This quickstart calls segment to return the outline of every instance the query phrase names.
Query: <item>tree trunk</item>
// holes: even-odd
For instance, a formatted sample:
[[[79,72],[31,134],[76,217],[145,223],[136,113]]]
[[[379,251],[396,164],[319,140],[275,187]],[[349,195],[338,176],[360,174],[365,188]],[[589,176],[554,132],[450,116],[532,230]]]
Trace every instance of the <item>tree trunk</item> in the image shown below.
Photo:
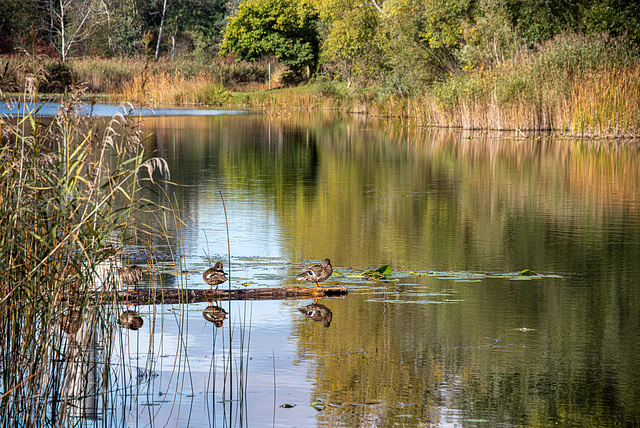
[[[161,41],[166,11],[167,5],[167,0],[164,0],[160,26],[159,31],[156,49],[155,54],[155,59],[157,60],[159,56],[159,52]]]
[[[174,34],[172,36],[172,50],[171,61],[173,62],[175,58],[175,40],[176,34],[174,31]]]
[[[62,62],[66,62],[66,41],[65,34],[66,36],[65,21],[65,7],[64,0],[60,0],[60,12],[61,34],[61,50],[60,50],[62,58]]]

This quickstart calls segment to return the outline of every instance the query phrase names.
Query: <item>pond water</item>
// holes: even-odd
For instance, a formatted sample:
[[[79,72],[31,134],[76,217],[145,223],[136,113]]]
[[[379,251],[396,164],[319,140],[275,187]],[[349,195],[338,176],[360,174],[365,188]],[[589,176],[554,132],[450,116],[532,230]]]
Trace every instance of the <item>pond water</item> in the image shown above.
[[[208,108],[203,108],[195,109],[191,107],[154,107],[136,106],[129,104],[113,105],[96,103],[94,104],[77,104],[73,106],[74,112],[81,115],[97,117],[106,117],[110,118],[116,115],[129,115],[133,117],[168,116],[178,116],[182,115],[197,116],[230,115],[247,113],[242,111],[219,110],[215,110]],[[0,100],[0,116],[12,117],[19,116],[25,116],[31,114],[41,117],[55,117],[60,108],[60,103],[54,102],[30,102],[6,100]]]
[[[138,330],[117,329],[122,344],[112,356],[123,392],[104,406],[117,413],[118,426],[301,426],[603,426],[640,424],[640,169],[640,149],[635,143],[416,129],[354,116],[303,113],[279,117],[260,114],[146,117],[142,120],[147,148],[168,161],[173,185],[162,186],[183,216],[183,226],[167,223],[168,238],[154,238],[153,245],[161,255],[172,251],[180,260],[179,273],[161,260],[149,280],[164,287],[208,288],[201,273],[220,259],[231,278],[221,288],[274,287],[301,284],[294,279],[304,266],[330,258],[335,272],[323,285],[343,285],[350,291],[345,298],[320,300],[333,314],[329,327],[305,317],[297,308],[314,303],[313,299],[216,302],[228,314],[221,328],[202,317],[209,304],[138,306],[144,325]],[[382,280],[365,279],[360,272],[390,264],[393,272]],[[528,268],[537,275],[518,274]]]

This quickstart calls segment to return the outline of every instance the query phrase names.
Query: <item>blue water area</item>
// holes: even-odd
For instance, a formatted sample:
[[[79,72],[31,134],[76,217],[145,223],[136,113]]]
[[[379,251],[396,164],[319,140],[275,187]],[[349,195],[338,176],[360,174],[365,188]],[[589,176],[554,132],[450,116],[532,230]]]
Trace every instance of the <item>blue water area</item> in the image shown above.
[[[178,116],[206,116],[227,115],[256,113],[251,111],[227,110],[217,110],[209,108],[177,107],[148,107],[134,106],[129,104],[125,105],[89,104],[79,104],[74,107],[74,111],[78,114],[97,117],[112,117],[118,114],[143,117]],[[40,117],[54,117],[58,112],[60,108],[60,103],[50,102],[39,103],[31,102],[4,102],[0,104],[0,115],[11,117],[21,117],[30,114]]]

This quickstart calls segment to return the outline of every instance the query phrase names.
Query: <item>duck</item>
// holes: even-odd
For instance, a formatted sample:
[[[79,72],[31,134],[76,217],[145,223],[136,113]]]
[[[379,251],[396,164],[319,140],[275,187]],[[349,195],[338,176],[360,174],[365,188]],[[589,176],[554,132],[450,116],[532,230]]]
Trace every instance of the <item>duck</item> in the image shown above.
[[[70,263],[64,266],[62,273],[62,277],[61,282],[65,282],[67,292],[70,298],[73,295],[77,295],[82,285],[82,280],[80,276],[75,269]]]
[[[297,276],[297,280],[306,280],[315,283],[317,289],[319,287],[318,283],[324,281],[330,277],[333,271],[331,264],[330,259],[326,258],[322,264],[318,264],[311,266],[307,267],[302,273]]]
[[[69,335],[73,335],[77,333],[81,327],[83,322],[83,315],[81,310],[74,308],[70,308],[67,313],[61,316],[58,320],[60,324],[63,331]]]
[[[226,274],[223,269],[223,265],[221,262],[217,262],[213,267],[206,270],[203,274],[203,278],[205,282],[211,286],[211,289],[215,284],[217,292],[219,284],[224,283],[227,279]]]
[[[120,325],[125,328],[132,330],[137,330],[143,326],[143,319],[139,316],[137,312],[129,310],[127,310],[120,316],[119,321]]]
[[[312,320],[317,322],[321,321],[325,327],[329,327],[332,320],[332,313],[330,309],[324,305],[315,303],[303,307],[299,307],[298,310],[304,314],[308,318]]]
[[[133,291],[137,289],[137,285],[142,279],[144,275],[144,271],[138,265],[132,265],[127,267],[122,268],[121,273],[122,282],[128,286],[128,291]],[[133,285],[133,289],[131,288]]]

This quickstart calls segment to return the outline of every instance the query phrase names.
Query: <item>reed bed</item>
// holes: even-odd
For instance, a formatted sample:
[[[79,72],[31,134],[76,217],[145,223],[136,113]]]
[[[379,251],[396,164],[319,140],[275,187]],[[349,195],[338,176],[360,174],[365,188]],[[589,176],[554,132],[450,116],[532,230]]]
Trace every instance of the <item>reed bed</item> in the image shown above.
[[[154,99],[159,103],[175,104],[206,103],[208,91],[221,85],[228,89],[259,90],[268,89],[268,69],[271,62],[272,76],[272,87],[277,86],[284,67],[275,60],[267,58],[261,61],[250,63],[232,58],[219,58],[199,60],[194,58],[171,61],[164,59],[157,61],[152,61],[142,58],[91,58],[73,59],[65,63],[46,57],[35,57],[25,53],[24,55],[8,56],[0,56],[0,91],[15,92],[25,87],[27,81],[36,77],[35,89],[42,93],[65,93],[70,86],[83,83],[91,95],[101,95],[112,102],[141,102]]]
[[[160,158],[148,157],[138,124],[132,118],[117,116],[108,120],[77,116],[74,108],[82,94],[75,92],[62,102],[58,114],[52,119],[38,119],[37,107],[16,118],[0,118],[0,250],[4,259],[0,280],[0,426],[46,426],[129,425],[151,390],[158,387],[164,395],[174,388],[167,423],[179,421],[182,395],[194,386],[189,366],[187,306],[181,303],[170,317],[176,317],[177,339],[173,367],[161,367],[158,344],[152,338],[164,331],[167,312],[162,312],[162,304],[144,308],[150,343],[141,349],[138,335],[126,333],[134,325],[128,316],[139,315],[117,301],[115,291],[122,288],[119,268],[132,262],[131,253],[149,260],[147,272],[170,269],[184,288],[182,249],[172,249],[173,238],[180,240],[183,226],[178,207],[170,200],[165,184],[157,180],[158,175],[168,179],[167,163]],[[240,402],[236,407],[230,404],[228,418],[246,418],[246,370],[250,329],[241,318],[240,339],[232,338],[237,332],[228,319],[228,334],[223,336],[224,377],[222,391],[217,391],[215,382],[207,387],[207,394],[221,394],[225,403]],[[157,253],[153,243],[167,246],[172,263],[161,267],[152,255]],[[162,288],[162,275],[148,274],[148,287]],[[144,197],[148,186],[165,204],[160,206]],[[171,371],[168,382],[156,383],[157,369]],[[213,328],[212,368],[217,358],[215,340],[219,328]],[[29,91],[22,98],[32,101],[36,94]],[[131,362],[139,358],[146,360],[144,366]],[[232,353],[231,348],[239,344],[239,353]],[[177,237],[169,237],[169,230],[176,230]],[[233,366],[240,357],[239,370]]]
[[[87,82],[88,88],[93,92],[109,94],[113,99],[121,101],[147,103],[154,105],[199,104],[219,104],[225,101],[224,92],[229,88],[250,88],[262,90],[268,87],[268,59],[254,63],[250,63],[229,58],[219,58],[201,61],[193,59],[174,61],[162,60],[154,62],[146,60],[122,58],[114,60],[96,59],[82,59],[71,63],[79,81]],[[273,61],[273,72],[282,68]]]
[[[482,91],[456,95],[451,98],[434,91],[410,102],[408,116],[413,116],[420,125],[477,129],[539,131],[558,131],[575,135],[631,137],[640,135],[640,61],[623,67],[615,65],[590,72],[577,78],[570,78],[564,87],[552,86],[549,81],[540,80],[533,90],[522,88],[510,91],[509,97],[500,96],[500,82],[488,78]]]
[[[118,287],[117,270],[119,252],[133,235],[144,230],[131,220],[141,207],[150,204],[140,196],[141,185],[148,180],[147,170],[167,173],[166,162],[158,158],[146,158],[137,126],[128,118],[116,117],[102,125],[74,114],[78,93],[63,102],[57,116],[48,123],[38,120],[36,110],[13,120],[1,118],[0,162],[2,166],[0,185],[0,249],[4,262],[0,268],[0,426],[68,426],[76,417],[84,417],[82,403],[90,396],[106,391],[108,377],[89,385],[84,379],[87,369],[101,366],[101,373],[108,373],[108,364],[95,355],[96,337],[105,336],[98,344],[99,349],[110,349],[109,334],[115,321],[115,302],[109,297],[107,301],[97,302],[91,298],[94,289],[113,290]]]
[[[378,116],[397,117],[420,126],[426,126],[476,129],[562,132],[568,134],[613,137],[636,137],[640,135],[639,93],[640,81],[640,62],[637,51],[622,41],[604,36],[589,37],[575,34],[563,34],[532,51],[525,50],[518,55],[489,69],[465,71],[417,91],[417,95],[409,97],[398,96],[382,87],[352,89],[325,76],[304,87],[287,89],[265,94],[247,94],[232,97],[230,101],[246,107],[263,108],[274,113],[291,108],[306,109],[332,109]]]
[[[168,104],[192,104],[261,109],[272,115],[282,115],[291,110],[334,110],[385,117],[397,117],[420,126],[428,126],[473,129],[535,131],[558,131],[569,134],[614,137],[632,137],[640,135],[640,61],[615,62],[609,61],[590,68],[582,65],[580,71],[565,65],[546,68],[544,59],[535,56],[522,59],[487,72],[473,72],[433,86],[422,94],[409,98],[387,93],[377,88],[349,89],[342,83],[320,81],[297,87],[262,90],[258,87],[249,92],[235,92],[221,81],[216,82],[206,75],[190,78],[161,74],[151,77],[139,76],[123,89],[121,97],[155,105]]]
[[[640,136],[640,61],[637,60],[634,65],[622,67],[612,67],[604,73],[594,73],[590,74],[580,81],[573,84],[570,90],[570,95],[567,107],[568,111],[567,125],[574,134],[605,135],[622,136],[631,135]]]
[[[166,73],[147,75],[143,74],[135,76],[132,80],[122,87],[119,97],[146,105],[156,106],[161,105],[222,105],[228,100],[229,92],[222,83],[216,83],[210,76],[202,74],[193,78],[188,78],[181,76],[173,76]]]
[[[471,129],[556,131],[568,133],[619,137],[640,135],[640,116],[638,112],[638,95],[640,64],[638,53],[618,40],[602,36],[593,38],[565,34],[541,46],[534,52],[523,52],[518,56],[489,70],[471,71],[434,86],[418,98],[411,100],[411,112],[420,124]]]

